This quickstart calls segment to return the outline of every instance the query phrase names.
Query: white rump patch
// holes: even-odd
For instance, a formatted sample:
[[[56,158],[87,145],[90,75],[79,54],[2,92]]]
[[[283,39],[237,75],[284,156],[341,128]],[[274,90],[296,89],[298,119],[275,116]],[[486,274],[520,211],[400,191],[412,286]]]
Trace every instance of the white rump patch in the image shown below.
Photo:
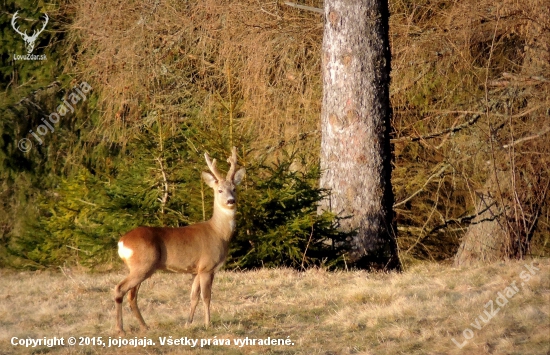
[[[129,258],[133,255],[133,250],[125,246],[124,245],[122,241],[119,241],[118,244],[118,253],[121,259],[125,260]]]

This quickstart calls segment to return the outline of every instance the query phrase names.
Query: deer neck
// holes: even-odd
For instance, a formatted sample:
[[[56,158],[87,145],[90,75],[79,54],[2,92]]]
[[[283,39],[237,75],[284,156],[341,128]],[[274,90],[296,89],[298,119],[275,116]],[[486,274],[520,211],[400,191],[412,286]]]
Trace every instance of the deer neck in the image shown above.
[[[236,209],[227,209],[220,206],[214,204],[214,208],[213,215],[209,222],[213,228],[221,238],[228,241],[231,237],[235,229],[235,219]]]

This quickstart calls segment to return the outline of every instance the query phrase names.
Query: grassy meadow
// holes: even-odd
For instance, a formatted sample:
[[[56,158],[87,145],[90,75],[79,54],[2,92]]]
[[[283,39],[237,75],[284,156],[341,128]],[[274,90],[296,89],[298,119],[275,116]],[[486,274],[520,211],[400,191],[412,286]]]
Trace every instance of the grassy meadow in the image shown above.
[[[114,303],[111,290],[124,276],[124,271],[92,274],[72,269],[61,269],[57,272],[23,272],[0,270],[0,354],[184,354],[188,353],[219,354],[549,354],[550,347],[550,259],[505,262],[474,268],[457,269],[437,264],[424,263],[410,268],[401,274],[369,273],[364,271],[332,272],[317,269],[300,272],[288,269],[267,269],[243,272],[221,271],[215,278],[212,303],[212,325],[208,330],[203,327],[203,307],[199,304],[193,326],[184,327],[189,305],[190,275],[158,273],[144,283],[140,291],[139,305],[150,330],[142,334],[126,302],[124,309],[126,339],[148,339],[156,344],[145,347],[108,347],[109,338],[119,340],[114,328]],[[107,346],[39,346],[32,348],[11,345],[12,339],[63,337],[65,342],[71,337],[100,337]],[[290,339],[291,345],[236,345],[235,341],[267,339]],[[195,348],[185,345],[161,345],[159,338],[198,340]],[[201,338],[204,343],[211,339],[211,345],[200,346]],[[215,340],[225,345],[213,345]]]

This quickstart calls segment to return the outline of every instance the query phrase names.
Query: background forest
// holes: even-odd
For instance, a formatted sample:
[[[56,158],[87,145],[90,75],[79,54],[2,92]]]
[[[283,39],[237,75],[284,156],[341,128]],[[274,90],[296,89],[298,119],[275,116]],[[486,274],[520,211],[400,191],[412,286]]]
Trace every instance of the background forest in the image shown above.
[[[36,1],[4,1],[0,18],[1,53],[0,138],[0,266],[36,269],[76,264],[102,271],[119,266],[115,244],[123,233],[139,225],[182,226],[211,217],[212,192],[200,180],[200,172],[207,169],[202,154],[206,151],[223,163],[231,146],[237,146],[240,161],[248,173],[240,190],[238,226],[226,267],[289,266],[302,269],[309,266],[346,267],[343,249],[348,235],[338,231],[339,216],[317,213],[317,204],[328,192],[318,189],[321,93],[321,49],[323,15],[290,7],[278,2],[236,1],[112,1]],[[548,204],[550,138],[550,10],[544,1],[390,0],[390,36],[392,56],[392,87],[394,163],[393,179],[400,257],[405,266],[422,259],[449,263],[461,249],[462,240],[492,239],[501,232],[506,236],[506,257],[548,256],[550,252],[550,220]],[[85,81],[93,90],[37,144],[30,133]],[[21,31],[39,29],[44,12],[50,17],[48,25],[36,42],[34,54],[46,54],[47,60],[30,61],[14,60],[14,54],[25,54],[24,42],[11,26],[13,13],[19,10]],[[18,145],[23,137],[31,140],[33,147],[24,153]],[[304,5],[322,8],[322,2],[305,0]]]

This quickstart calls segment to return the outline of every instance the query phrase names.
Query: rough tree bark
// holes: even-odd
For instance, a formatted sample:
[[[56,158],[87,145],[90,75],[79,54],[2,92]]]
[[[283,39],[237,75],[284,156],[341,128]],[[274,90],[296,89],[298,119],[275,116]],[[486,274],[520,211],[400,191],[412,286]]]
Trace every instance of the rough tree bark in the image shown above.
[[[393,216],[393,195],[391,183],[391,160],[392,154],[390,142],[391,114],[389,95],[390,71],[390,52],[388,36],[389,13],[387,0],[325,0],[325,21],[322,56],[323,90],[321,161],[322,176],[320,186],[331,190],[331,197],[322,203],[321,209],[328,209],[337,214],[351,217],[342,221],[341,228],[346,231],[356,230],[357,234],[350,242],[349,255],[354,266],[364,268],[400,269],[394,232],[396,231]]]

